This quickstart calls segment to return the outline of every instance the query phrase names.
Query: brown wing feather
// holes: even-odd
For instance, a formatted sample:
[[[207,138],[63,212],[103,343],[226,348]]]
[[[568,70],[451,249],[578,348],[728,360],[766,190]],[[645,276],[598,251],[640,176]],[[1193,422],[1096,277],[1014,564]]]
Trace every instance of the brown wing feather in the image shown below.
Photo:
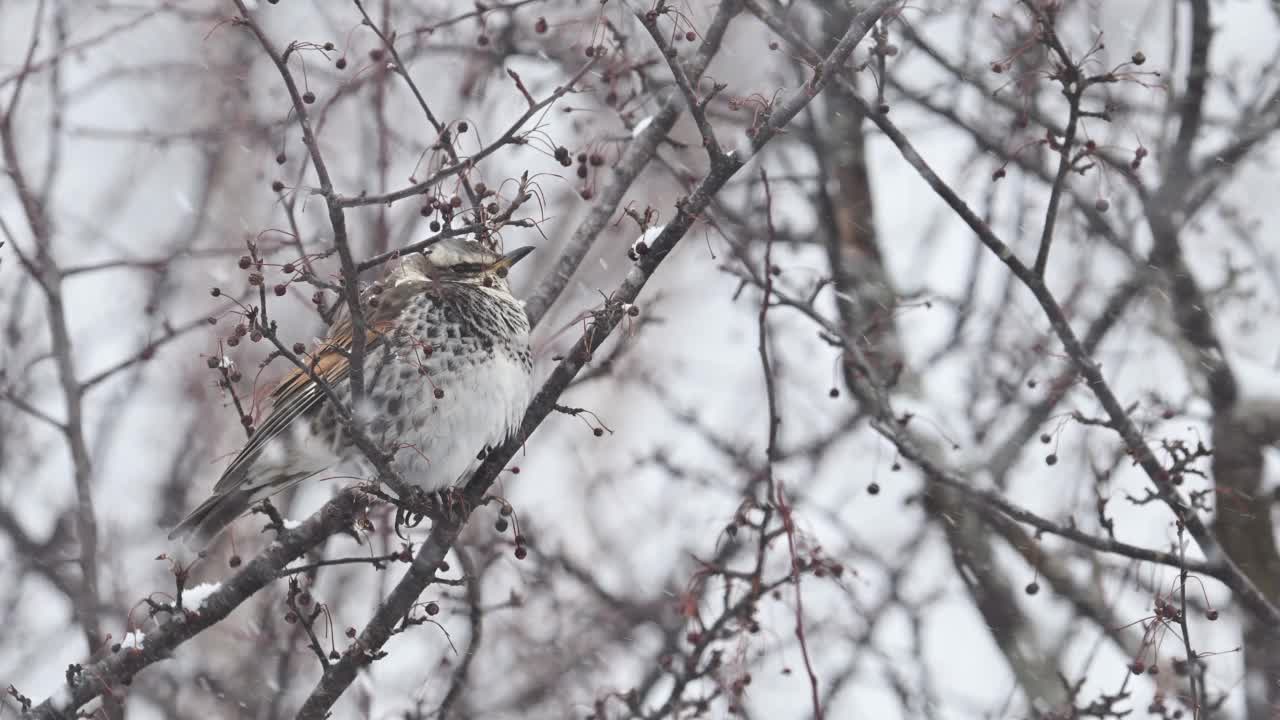
[[[334,388],[345,382],[350,372],[348,357],[352,344],[352,327],[348,317],[341,317],[334,322],[327,336],[309,358],[300,358],[308,364],[311,372],[295,367],[280,382],[270,395],[272,406],[267,416],[257,428],[254,434],[227,467],[214,488],[214,493],[222,493],[243,485],[247,479],[250,466],[270,441],[301,417],[307,417],[327,399],[326,392],[313,380],[312,373]],[[402,281],[383,292],[376,290],[364,294],[367,321],[365,351],[366,355],[383,345],[385,336],[393,330],[396,319],[412,297],[426,289],[426,281]],[[369,308],[369,299],[376,296],[380,301]]]

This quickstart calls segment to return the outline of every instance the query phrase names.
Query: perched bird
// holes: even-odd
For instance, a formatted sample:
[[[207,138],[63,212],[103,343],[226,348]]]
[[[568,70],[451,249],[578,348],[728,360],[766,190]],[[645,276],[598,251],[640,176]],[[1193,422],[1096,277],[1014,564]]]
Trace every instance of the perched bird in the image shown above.
[[[518,429],[532,395],[530,325],[522,304],[512,295],[507,280],[508,269],[534,249],[526,246],[500,255],[469,239],[445,239],[420,252],[394,260],[384,277],[361,294],[367,333],[363,366],[365,397],[355,410],[372,442],[395,453],[393,463],[403,479],[432,492],[455,485],[476,465],[478,452],[502,442]],[[271,393],[271,410],[218,480],[211,496],[182,521],[168,536],[201,548],[255,503],[343,462],[360,456],[327,394],[311,375],[325,379],[345,406],[350,406],[350,360],[353,326],[344,305],[323,340],[301,359],[312,371],[294,368]]]

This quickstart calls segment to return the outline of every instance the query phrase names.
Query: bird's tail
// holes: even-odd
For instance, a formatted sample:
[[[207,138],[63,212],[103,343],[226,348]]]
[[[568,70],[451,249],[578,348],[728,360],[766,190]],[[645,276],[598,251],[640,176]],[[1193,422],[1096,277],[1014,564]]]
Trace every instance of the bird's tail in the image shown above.
[[[308,470],[297,472],[268,472],[266,482],[252,484],[241,481],[208,498],[179,523],[168,536],[169,540],[182,540],[185,545],[196,550],[203,550],[231,523],[250,509],[254,504],[292,487],[300,482],[316,475],[323,470]]]
[[[177,525],[168,536],[169,540],[181,540],[187,545],[193,548],[203,549],[234,520],[249,510],[252,504],[263,498],[260,487],[257,492],[251,489],[237,488],[213,495],[202,503]]]

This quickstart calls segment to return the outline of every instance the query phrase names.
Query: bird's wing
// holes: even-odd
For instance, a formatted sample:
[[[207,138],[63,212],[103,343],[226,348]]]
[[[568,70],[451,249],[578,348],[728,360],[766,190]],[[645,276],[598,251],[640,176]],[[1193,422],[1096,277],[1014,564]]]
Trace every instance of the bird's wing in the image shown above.
[[[249,440],[227,467],[214,488],[214,494],[222,493],[242,485],[248,477],[250,467],[269,442],[301,417],[308,416],[325,402],[327,395],[313,377],[321,378],[333,389],[345,383],[350,373],[349,355],[353,340],[353,328],[348,314],[343,313],[333,323],[326,338],[317,344],[309,355],[299,359],[308,364],[309,371],[295,366],[270,394],[272,408]],[[376,286],[365,292],[363,300],[366,320],[365,339],[365,357],[383,345],[385,337],[392,332],[396,319],[414,295],[426,290],[426,281],[400,281],[390,287]]]

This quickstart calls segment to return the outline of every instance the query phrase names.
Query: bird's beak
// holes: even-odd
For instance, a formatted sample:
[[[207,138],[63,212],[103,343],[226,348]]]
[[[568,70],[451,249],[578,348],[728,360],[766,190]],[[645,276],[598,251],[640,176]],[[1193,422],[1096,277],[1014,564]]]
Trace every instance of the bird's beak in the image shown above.
[[[495,264],[495,269],[508,269],[514,265],[533,251],[536,248],[532,246],[524,246],[515,249],[502,256]]]

